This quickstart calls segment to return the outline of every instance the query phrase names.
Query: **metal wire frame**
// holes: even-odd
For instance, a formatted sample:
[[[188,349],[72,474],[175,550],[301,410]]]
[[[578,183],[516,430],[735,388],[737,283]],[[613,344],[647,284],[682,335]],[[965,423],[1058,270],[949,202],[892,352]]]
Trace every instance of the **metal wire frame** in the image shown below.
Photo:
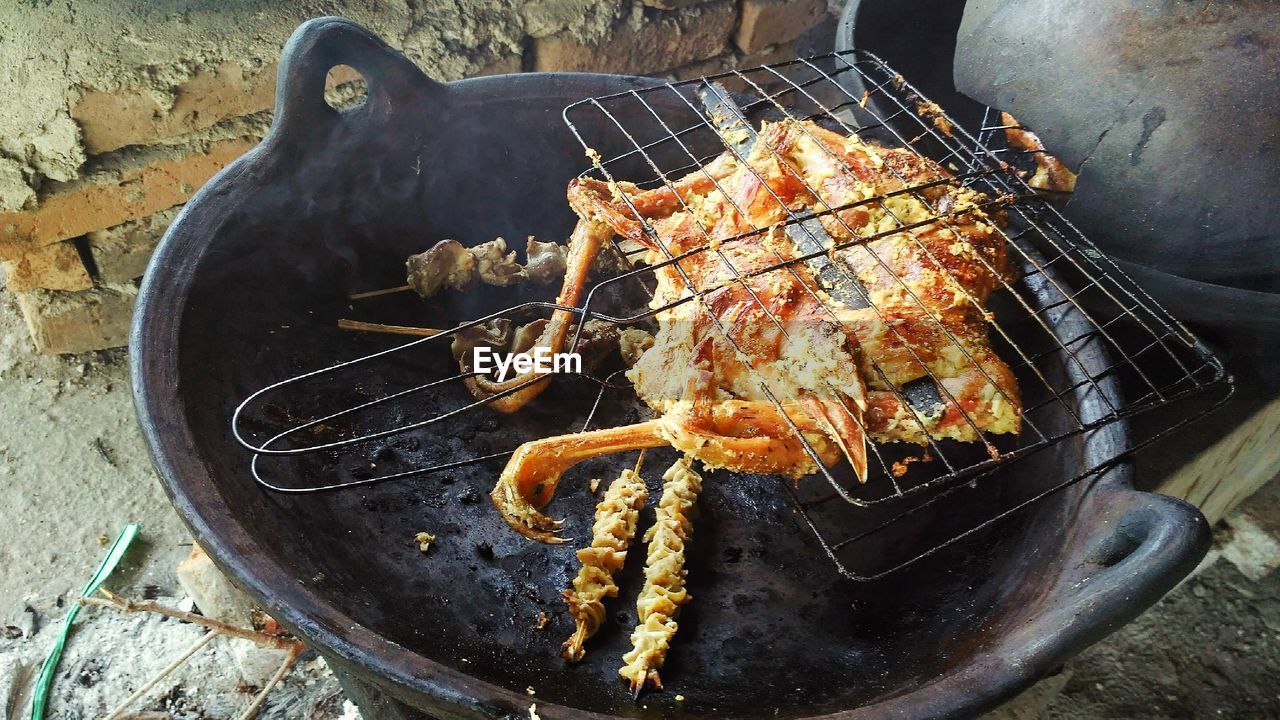
[[[631,155],[639,155],[653,170],[656,176],[665,182],[670,173],[664,172],[653,159],[650,151],[665,142],[672,141],[678,144],[685,155],[695,161],[683,167],[697,167],[698,161],[688,149],[682,138],[706,125],[706,121],[700,118],[680,130],[673,130],[669,123],[661,120],[650,105],[643,100],[644,95],[666,91],[674,92],[692,109],[688,99],[679,92],[679,88],[724,78],[732,78],[745,82],[757,91],[758,103],[769,102],[786,117],[793,119],[810,119],[815,116],[838,119],[833,108],[819,104],[804,87],[824,79],[830,86],[841,87],[828,72],[820,70],[811,60],[798,60],[749,71],[733,71],[703,79],[671,84],[655,88],[636,90],[611,96],[583,101],[566,110],[566,119],[574,126],[570,115],[576,108],[590,106],[603,115],[616,126],[618,131],[630,140],[635,149],[610,159],[601,168],[606,179],[613,180],[612,175],[606,169],[608,165],[624,160]],[[1125,356],[1127,366],[1135,370],[1160,400],[1166,400],[1161,389],[1148,377],[1140,364],[1136,363],[1127,355],[1124,347],[1115,341],[1108,330],[1114,321],[1100,322],[1089,316],[1089,312],[1076,301],[1077,295],[1087,289],[1101,288],[1111,300],[1117,300],[1117,293],[1109,285],[1110,279],[1098,272],[1090,275],[1090,280],[1083,290],[1068,294],[1065,288],[1050,276],[1050,281],[1064,297],[1063,303],[1068,304],[1089,318],[1094,328],[1093,332],[1107,339],[1116,351]],[[639,101],[646,111],[658,119],[665,134],[647,143],[638,141],[605,105],[629,97]],[[1005,173],[992,172],[992,166],[982,167],[979,156],[971,152],[967,165],[972,171],[959,177],[961,181],[982,180],[990,184],[994,194],[1004,194],[1015,190],[1024,193],[1018,197],[1034,197],[1034,191],[1019,179],[1015,178],[1022,187],[1017,187],[1001,176]],[[1042,265],[1013,238],[1006,236],[1006,240],[1033,266],[1032,273],[1043,273],[1048,266],[1064,257],[1081,269],[1081,264],[1068,254],[1071,249],[1050,237],[1050,243],[1059,251],[1057,256]],[[798,118],[785,107],[781,98],[789,94],[800,94],[819,105],[819,111],[812,116]],[[1006,282],[1001,281],[1004,287],[1040,325],[1042,330],[1057,342],[1060,350],[1063,344],[1043,320],[1040,315],[1053,306],[1036,311]],[[803,83],[796,83],[778,69],[794,65],[808,66],[821,76]],[[1010,338],[997,318],[990,325],[1007,340],[1026,366],[1047,386],[1047,381],[1035,371],[1035,365]],[[1135,302],[1136,306],[1126,312],[1148,332],[1152,332],[1151,324],[1136,314],[1135,310],[1142,307],[1149,298],[1141,299],[1128,289],[1118,285],[1121,292]],[[783,89],[776,92],[767,92],[749,76],[753,73],[768,73],[784,85]],[[924,133],[932,135],[940,141],[942,145],[950,147],[949,153],[942,158],[943,162],[963,155],[961,150],[951,145],[929,125],[920,121],[917,116],[917,121]],[[1177,365],[1190,376],[1197,388],[1201,385],[1190,372],[1185,363],[1169,348],[1162,335],[1154,334],[1158,345],[1166,350]],[[908,226],[885,203],[886,198],[873,198],[898,224],[898,231],[906,231],[921,225],[919,223]],[[891,82],[902,87],[907,85],[889,70],[889,79],[873,84],[872,91],[883,91]],[[927,207],[937,212],[920,192],[926,186],[920,185],[913,187],[908,184],[908,190]],[[923,224],[939,222],[951,232],[955,232],[954,226],[944,214],[938,214]],[[1099,390],[1101,398],[1111,406],[1112,414],[1107,420],[1116,419],[1124,414],[1123,409],[1111,405],[1111,398]],[[856,70],[855,66],[847,61],[845,54],[834,54],[826,57],[839,59],[847,70]],[[902,100],[895,98],[899,111],[893,115],[912,115]],[[853,128],[847,122],[839,121],[845,132],[865,131],[867,127]],[[1097,389],[1094,375],[1085,372],[1085,381]],[[890,118],[882,117],[876,125],[891,128]],[[904,145],[911,143],[899,132],[894,131],[894,136]],[[936,260],[924,245],[916,240],[918,246],[937,264]],[[787,220],[788,224],[800,223],[802,219],[793,215]],[[852,104],[855,98],[846,91],[847,100],[844,105]],[[1055,398],[1061,400],[1061,394],[1048,386]],[[1068,354],[1079,366],[1079,360],[1068,349]],[[979,261],[986,265],[989,271],[995,271],[980,256]],[[1184,328],[1177,326],[1184,338],[1189,337]],[[1035,218],[1023,213],[1035,226]],[[1042,439],[1046,439],[1043,433],[1032,427]],[[1043,228],[1035,227],[1043,235],[1047,235]],[[991,184],[993,179],[1000,181],[1001,185]],[[809,254],[800,257],[805,260],[813,254]],[[969,297],[970,301],[977,305],[976,299]],[[1089,429],[1082,424],[1080,430]],[[848,247],[847,243],[836,247]],[[1063,405],[1071,413],[1071,407]],[[1194,347],[1194,342],[1189,342],[1189,346]],[[877,258],[883,266],[883,259]],[[655,236],[650,228],[650,236]],[[879,64],[887,70],[887,66]],[[736,152],[730,147],[730,152]]]
[[[992,133],[1003,128],[983,121],[984,144],[943,114],[953,131],[947,134],[910,106],[926,99],[877,57],[850,51],[583,100],[565,109],[565,121],[586,147],[590,146],[572,115],[588,110],[602,114],[632,149],[598,163],[595,172],[613,182],[610,168],[640,161],[654,174],[648,185],[670,185],[671,175],[700,171],[724,192],[703,166],[723,151],[746,159],[707,119],[707,95],[746,116],[766,108],[793,120],[821,120],[838,125],[845,134],[886,133],[894,144],[914,149],[922,138],[934,144],[933,160],[953,173],[913,184],[899,175],[903,188],[868,199],[806,214],[789,212],[784,224],[793,238],[803,237],[818,247],[759,270],[739,273],[723,252],[734,243],[755,241],[766,227],[712,243],[704,228],[705,246],[673,255],[647,222],[644,228],[664,256],[660,262],[619,274],[593,285],[580,308],[546,303],[525,303],[460,325],[433,338],[425,338],[276,383],[251,395],[237,408],[232,423],[235,439],[254,452],[253,476],[266,487],[283,492],[311,492],[380,482],[504,458],[509,450],[350,482],[303,488],[283,487],[264,478],[257,463],[262,456],[286,456],[353,447],[380,438],[424,428],[518,391],[525,385],[420,420],[332,442],[280,448],[282,442],[312,427],[472,375],[466,372],[399,391],[290,427],[260,443],[240,432],[244,413],[270,393],[443,338],[499,317],[517,317],[530,310],[569,311],[579,318],[569,348],[576,348],[587,319],[632,325],[686,302],[697,301],[724,338],[740,350],[707,305],[706,295],[728,285],[697,290],[679,262],[702,252],[715,252],[737,282],[770,272],[795,272],[794,266],[856,247],[871,253],[882,267],[889,269],[870,244],[889,236],[910,237],[938,268],[937,259],[911,231],[939,225],[959,237],[952,220],[959,212],[940,212],[923,194],[931,188],[960,182],[988,195],[979,209],[1000,210],[1011,216],[1010,229],[997,229],[1024,264],[1023,283],[1037,277],[1062,298],[1036,308],[1011,284],[1000,279],[1000,291],[1024,311],[1047,345],[1038,352],[995,317],[989,325],[1016,359],[1011,365],[1023,383],[1031,381],[1049,393],[1041,402],[1024,406],[1024,424],[1036,437],[1023,439],[1019,447],[992,452],[986,460],[959,463],[928,431],[916,408],[873,362],[874,371],[921,428],[930,451],[946,469],[904,488],[877,446],[871,448],[892,491],[880,498],[857,496],[827,470],[787,414],[781,412],[834,491],[831,497],[862,508],[915,496],[925,500],[855,537],[830,542],[808,512],[816,503],[804,503],[785,482],[802,515],[842,574],[857,580],[875,579],[936,552],[1024,508],[1012,508],[879,574],[860,574],[847,568],[838,552],[952,493],[1001,466],[1108,423],[1173,402],[1227,378],[1222,366],[1186,329],[1170,317],[1033,190],[1006,164],[1021,151],[991,146]],[[610,284],[634,281],[670,265],[692,292],[676,301],[624,317],[605,312],[596,301]],[[840,217],[841,210],[875,205],[895,222],[891,229],[862,237]],[[1089,321],[1089,331],[1075,338],[1059,338],[1047,318],[1057,310],[1079,313]],[[1085,367],[1072,347],[1101,340],[1120,359],[1103,369]],[[1045,357],[1064,357],[1075,366],[1077,382],[1057,388],[1036,365]],[[1127,372],[1147,386],[1143,394],[1127,403],[1099,384]],[[1078,416],[1070,398],[1083,389],[1094,393],[1107,406],[1108,414],[1087,422]],[[628,127],[637,112],[609,111],[621,102],[638,103],[658,132],[653,140],[637,138]],[[1175,381],[1156,384],[1144,355],[1161,350],[1181,372]],[[911,196],[929,210],[931,218],[906,223],[887,203],[897,196]],[[1032,416],[1049,405],[1064,409],[1074,424],[1065,431],[1041,430]],[[684,104],[684,125],[664,116],[646,98],[656,93],[673,94]],[[1112,328],[1135,325],[1151,338],[1140,350],[1117,340]],[[851,239],[837,243],[808,221],[829,216],[841,223]],[[1083,306],[1086,293],[1101,293],[1113,311],[1099,321]],[[615,378],[588,378],[600,386],[595,405],[581,429],[588,430],[607,389],[620,387]],[[734,82],[747,89],[747,100],[736,105],[717,81]],[[896,276],[907,293],[985,375],[981,367]],[[1103,469],[1093,467],[1034,498],[1035,502]],[[769,401],[781,411],[781,402],[754,367],[749,367]],[[867,92],[860,99],[840,80],[853,77]],[[1063,268],[1084,279],[1079,287],[1058,280]],[[675,163],[655,156],[673,146],[679,149]],[[858,282],[852,283],[869,307],[880,313]],[[720,146],[697,144],[710,130]],[[964,418],[979,437],[983,435],[967,411]],[[1023,244],[1037,240],[1048,257]],[[836,261],[836,268],[855,281],[848,266]],[[701,90],[700,109],[688,93]],[[804,115],[794,109],[800,103],[814,110]],[[636,217],[642,216],[624,193],[623,197]],[[907,138],[913,123],[922,132]],[[1000,277],[979,255],[988,272]],[[927,367],[905,342],[917,362]]]
[[[1055,389],[1036,368],[1034,361],[1014,343],[997,319],[990,324],[995,332],[1007,340],[1022,362],[1047,388],[1053,397],[1079,423],[1077,427],[1050,440],[1032,423],[1031,428],[1047,442],[1025,446],[998,459],[1008,461],[1026,456],[1055,442],[1131,415],[1173,402],[1207,386],[1227,379],[1224,368],[1186,329],[1161,310],[1148,295],[1140,290],[1068,222],[1051,208],[1047,211],[1038,206],[1026,211],[1014,203],[1017,214],[1028,226],[1023,232],[1036,232],[1057,253],[1047,261],[1028,251],[1013,237],[1006,235],[1005,239],[1031,268],[1030,274],[1041,275],[1063,298],[1038,309],[1033,309],[1017,291],[1001,278],[1001,283],[1056,344],[1052,351],[1066,354],[1084,378],[1067,387]],[[744,72],[732,71],[701,79],[587,100],[566,110],[566,121],[574,128],[570,114],[577,107],[591,107],[613,123],[635,149],[599,164],[600,172],[608,182],[616,180],[607,168],[609,164],[623,162],[629,155],[638,154],[662,182],[669,183],[668,177],[675,172],[664,172],[653,158],[653,151],[665,142],[674,141],[692,162],[681,169],[700,166],[707,158],[699,158],[691,151],[683,138],[699,130],[697,121],[677,131],[644,100],[643,95],[668,91],[678,95],[691,110],[697,110],[678,88],[703,83],[712,92],[723,97],[723,91],[710,81],[733,78],[755,90],[756,102],[767,102],[789,120],[812,119],[792,113],[781,98],[797,93],[818,107],[817,116],[837,120],[847,134],[867,131],[867,127],[852,127],[837,115],[834,109],[817,100],[806,88],[817,80],[800,83],[778,69],[799,64],[812,70],[834,87],[842,87],[833,77],[810,60],[799,60]],[[890,125],[891,117],[877,117],[877,126],[888,128],[901,145],[910,146],[927,134],[948,151],[936,161],[941,165],[951,160],[962,160],[965,171],[956,179],[967,184],[984,183],[992,194],[1003,196],[1013,192],[1017,198],[1035,197],[1035,191],[1017,174],[982,171],[1006,167],[995,158],[997,153],[977,142],[961,128],[962,137],[978,146],[967,153],[958,145],[937,132],[938,125],[931,126],[917,114],[913,116],[907,104],[912,95],[918,103],[925,98],[881,61],[868,54],[860,61],[872,63],[884,72],[884,77],[878,82],[848,59],[849,53],[838,53],[826,57],[838,60],[846,70],[857,72],[861,80],[870,84],[869,92],[883,92],[898,107],[895,116],[914,117],[923,133],[910,140]],[[837,556],[838,551],[870,536],[910,514],[934,503],[964,486],[956,483],[932,495],[924,502],[856,536],[834,544],[828,542],[807,512],[803,514],[806,523],[819,539],[841,573],[854,579],[869,580],[878,578],[939,551],[1087,477],[1098,475],[1118,459],[1114,458],[1103,465],[1089,469],[1030,499],[991,518],[880,573],[861,575],[851,572]],[[640,102],[667,134],[649,142],[640,142],[607,106],[628,96]],[[1067,306],[1084,317],[1091,327],[1086,334],[1067,340],[1057,337],[1044,319],[1044,315],[1061,306]],[[1132,370],[1148,390],[1127,406],[1099,386],[1099,381],[1124,369]],[[1087,423],[1081,422],[1062,395],[1077,391],[1084,385],[1090,386],[1110,411],[1106,416]],[[1102,338],[1122,359],[1099,371],[1086,368],[1071,347],[1094,337]],[[1161,350],[1182,374],[1173,383],[1159,384],[1137,359],[1156,349]],[[1113,336],[1112,328],[1123,320],[1135,323],[1152,341],[1133,352]],[[1114,318],[1100,320],[1080,302],[1083,294],[1097,290],[1122,310]],[[1049,271],[1050,265],[1063,262],[1086,275],[1087,281],[1080,289],[1068,290]],[[995,464],[979,463],[969,467],[970,473],[956,473],[919,484],[914,489],[935,488],[958,477],[973,478],[989,473]],[[912,190],[912,195],[935,215],[933,220],[940,223],[959,239],[959,235],[951,219],[940,214],[924,195],[899,174],[899,179]],[[767,73],[783,87],[779,91],[768,91],[749,76],[753,73]],[[878,198],[877,203],[885,213],[895,219],[899,232],[912,229],[887,205],[884,198]],[[804,229],[812,240],[818,240],[795,214],[791,212],[788,222]],[[917,245],[938,268],[937,260],[925,245],[917,240]],[[902,98],[884,91],[889,85],[905,91]],[[725,148],[742,161],[742,153],[725,141]],[[651,227],[645,229],[658,247],[664,247]],[[1194,370],[1182,352],[1200,360]],[[978,258],[995,277],[1001,277],[979,254]],[[791,486],[786,489],[801,508],[800,500]],[[1154,441],[1154,437],[1134,444],[1132,450]],[[894,497],[901,498],[904,494],[894,481]],[[1067,227],[1067,234],[1051,226],[1052,222]],[[1188,417],[1173,424],[1178,428],[1194,418]],[[636,218],[642,217],[635,206],[627,202]],[[846,89],[846,105],[856,99]],[[968,300],[981,309],[981,303],[969,295]],[[1217,403],[1226,402],[1230,388]],[[723,187],[708,175],[723,194]],[[675,196],[688,209],[680,193]],[[856,238],[857,233],[846,225],[846,229]],[[1029,413],[1040,406],[1024,408]],[[874,369],[883,379],[883,370]],[[838,496],[849,499],[837,489]],[[578,134],[585,147],[589,144]],[[826,148],[821,142],[814,142],[821,148]],[[950,128],[960,127],[951,121]],[[885,473],[892,481],[893,473]],[[865,108],[865,99],[858,104]],[[819,194],[808,188],[816,198]],[[885,261],[877,257],[882,267]],[[689,290],[697,292],[690,283]],[[1178,390],[1179,385],[1190,385]]]
[[[1096,380],[1113,373],[1120,367],[1131,367],[1150,390],[1127,406],[1118,409],[1107,392],[1099,395],[1111,409],[1110,415],[1088,426],[1081,426],[1083,430],[1162,405],[1184,396],[1185,392],[1171,393],[1155,383],[1134,359],[1157,347],[1163,350],[1185,375],[1169,386],[1176,386],[1184,380],[1191,381],[1188,393],[1227,379],[1221,364],[1200,346],[1188,331],[1156,306],[1153,300],[1129,281],[1130,288],[1121,283],[1129,280],[1059,214],[1045,223],[1056,222],[1068,228],[1083,245],[1065,248],[1036,221],[1045,221],[1044,211],[1036,210],[1022,215],[1032,226],[1027,231],[1036,230],[1061,252],[1052,261],[1040,263],[1009,237],[1010,244],[1019,250],[1032,265],[1036,274],[1042,274],[1062,293],[1063,299],[1031,313],[1039,320],[1041,315],[1061,305],[1069,305],[1086,317],[1093,328],[1080,337],[1060,342],[1056,351],[1065,351],[1085,374],[1085,379],[1062,390],[1068,393],[1087,383],[1097,388]],[[1088,477],[1095,477],[1120,460],[1116,457],[1067,480],[938,544],[923,551],[894,566],[875,574],[859,575],[848,570],[837,555],[838,551],[878,532],[908,515],[933,504],[962,487],[958,485],[934,494],[924,502],[857,535],[837,543],[829,543],[807,512],[802,512],[806,523],[819,539],[840,572],[854,579],[874,580],[930,555]],[[1093,337],[1103,337],[1123,359],[1102,370],[1091,373],[1083,367],[1070,349],[1072,345]],[[1084,287],[1070,294],[1047,273],[1048,266],[1064,257],[1078,270],[1084,270],[1080,260],[1068,254],[1077,247],[1082,248],[1083,261],[1098,270],[1098,274]],[[1111,301],[1119,303],[1119,294],[1126,297],[1134,304],[1123,307],[1122,315],[1101,323],[1076,301],[1084,293],[1099,286]],[[1151,335],[1154,340],[1135,352],[1130,352],[1112,336],[1108,329],[1126,317],[1130,318]],[[757,84],[737,73],[725,73],[721,77],[736,75],[747,82],[788,116],[794,118],[777,100],[777,95],[797,90],[814,100],[803,88],[772,68],[762,68],[791,87],[779,93],[767,93]],[[1201,363],[1193,371],[1170,345],[1174,339],[1200,357]],[[1032,190],[1017,176],[995,176],[1007,190]],[[1226,400],[1230,394],[1230,386],[1213,406],[1177,421],[1169,431],[1182,426]],[[916,92],[878,59],[870,58],[884,70],[893,83]],[[1163,432],[1134,444],[1130,451],[1147,445],[1165,434]],[[932,135],[944,146],[952,146],[927,125],[921,123],[925,132]],[[991,173],[970,173],[963,180],[976,179],[991,181]],[[1010,152],[1009,148],[994,151],[983,147],[988,157]],[[943,160],[964,155],[960,150],[953,147]],[[784,484],[798,506],[803,507],[793,487]],[[829,75],[816,68],[811,61],[794,61],[807,65],[831,80]],[[1097,261],[1107,262],[1110,273],[1104,275]],[[1019,351],[1026,365],[1034,367],[1030,358]],[[1122,279],[1108,287],[1112,274],[1117,275]],[[977,157],[971,157],[966,165],[975,169]],[[1162,325],[1164,332],[1154,332],[1152,322]],[[1204,369],[1209,373],[1203,381],[1196,377]],[[897,100],[900,113],[908,112],[904,104]],[[842,126],[850,133],[858,130],[842,122]],[[822,107],[828,117],[835,117],[829,108]],[[926,198],[918,196],[919,200],[932,210]],[[906,144],[913,144],[899,134],[895,136]],[[889,208],[885,207],[886,212],[903,224]],[[1010,177],[1023,187],[1011,187]],[[944,224],[954,232],[950,220],[944,219]],[[844,58],[840,57],[848,68],[856,68]],[[1139,310],[1145,312],[1151,319],[1138,316]],[[887,81],[874,86],[882,91]],[[984,122],[984,129],[992,129],[989,122]],[[1061,394],[1054,392],[1055,399],[1061,400]],[[871,80],[864,74],[863,80]]]

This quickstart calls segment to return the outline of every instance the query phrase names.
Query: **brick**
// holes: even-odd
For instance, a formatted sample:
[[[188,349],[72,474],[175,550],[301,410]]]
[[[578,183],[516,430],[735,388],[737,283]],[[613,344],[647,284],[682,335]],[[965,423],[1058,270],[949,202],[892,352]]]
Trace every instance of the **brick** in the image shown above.
[[[239,138],[180,148],[157,148],[71,182],[57,184],[34,210],[0,213],[0,259],[15,259],[29,249],[68,239],[144,217],[184,202],[216,172],[254,146],[257,140],[250,138]]]
[[[148,144],[178,137],[211,127],[225,120],[271,109],[275,98],[276,66],[271,64],[258,69],[248,70],[236,62],[228,62],[213,68],[202,68],[177,87],[171,105],[166,107],[155,93],[139,87],[128,87],[115,92],[84,88],[71,107],[71,116],[81,126],[85,149],[91,154],[100,154],[131,145]],[[359,76],[352,68],[341,66],[329,74],[328,83],[329,88],[356,80]]]
[[[125,283],[141,277],[144,273],[153,251],[179,210],[177,206],[152,215],[109,228],[88,233],[87,238],[91,257],[99,278],[106,283]]]
[[[737,12],[735,0],[713,0],[674,11],[644,11],[634,6],[629,15],[614,26],[603,40],[586,44],[566,32],[534,41],[534,69],[540,71],[590,71],[635,74],[647,74],[678,67],[723,53],[735,23]]]
[[[30,250],[15,260],[3,262],[6,288],[14,292],[25,292],[37,289],[72,291],[89,289],[93,283],[79,252],[72,242],[66,241]]]
[[[790,42],[768,47],[757,53],[746,55],[730,52],[676,68],[668,73],[677,80],[686,80],[719,74],[734,69],[747,71],[760,66],[796,59],[796,43]],[[734,77],[725,77],[717,81],[734,91],[759,93],[745,82]],[[768,72],[747,73],[750,78],[765,89],[782,82]]]
[[[126,285],[96,288],[75,292],[37,290],[15,294],[37,350],[50,354],[78,353],[127,345],[132,311],[137,295],[136,288]]]
[[[743,0],[739,25],[733,41],[741,51],[748,54],[756,53],[772,45],[779,45],[795,39],[822,21],[827,13],[826,0]]]
[[[748,69],[793,60],[797,57],[796,43],[792,41],[765,47],[757,52],[740,56],[739,61],[739,68]]]

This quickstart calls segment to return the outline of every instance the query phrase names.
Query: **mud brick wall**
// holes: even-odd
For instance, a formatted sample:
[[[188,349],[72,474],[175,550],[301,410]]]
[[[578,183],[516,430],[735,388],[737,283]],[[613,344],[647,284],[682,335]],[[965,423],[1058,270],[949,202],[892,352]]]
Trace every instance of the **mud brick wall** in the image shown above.
[[[139,279],[152,251],[183,202],[218,170],[255,145],[269,126],[280,47],[298,23],[320,14],[345,15],[371,28],[437,80],[526,71],[594,71],[688,78],[805,54],[801,39],[832,19],[826,0],[314,0],[304,3],[240,0],[232,4],[183,0],[161,3],[106,0],[36,1],[8,3],[0,11],[0,94],[15,101],[0,107],[0,265],[7,290],[15,294],[37,349],[50,353],[73,353],[124,345]],[[359,75],[334,72],[329,89],[337,100],[359,93]],[[830,43],[822,40],[811,49],[826,52]]]

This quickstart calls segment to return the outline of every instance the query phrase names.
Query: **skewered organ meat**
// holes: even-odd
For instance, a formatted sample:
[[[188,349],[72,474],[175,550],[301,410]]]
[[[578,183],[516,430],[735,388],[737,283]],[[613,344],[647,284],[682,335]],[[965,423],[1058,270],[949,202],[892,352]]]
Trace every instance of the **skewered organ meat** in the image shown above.
[[[591,545],[576,552],[582,567],[568,590],[564,591],[564,597],[575,623],[575,632],[564,644],[562,655],[567,660],[578,662],[584,655],[583,643],[603,625],[606,612],[603,599],[617,596],[618,588],[612,577],[624,566],[628,548],[636,533],[640,512],[649,496],[645,484],[636,471],[627,468],[609,486],[604,497],[596,508]]]
[[[647,684],[662,688],[658,673],[677,630],[676,617],[681,607],[692,599],[685,588],[686,575],[685,548],[692,535],[691,513],[701,490],[702,479],[687,457],[682,457],[664,473],[663,493],[656,512],[655,522],[646,533],[647,553],[644,585],[637,600],[638,623],[631,636],[632,648],[623,658],[624,664],[618,674],[629,681],[634,693]]]
[[[566,250],[565,246],[552,242],[540,242],[530,235],[527,246],[527,262],[525,269],[528,278],[535,282],[545,284],[560,280],[564,277],[566,268]]]
[[[1017,433],[1022,411],[1015,376],[989,345],[985,301],[1010,275],[998,214],[983,210],[989,198],[951,181],[945,169],[909,150],[878,147],[807,122],[765,123],[745,159],[729,151],[679,181],[646,191],[629,183],[579,179],[570,183],[568,200],[581,219],[571,241],[564,286],[557,303],[576,306],[593,259],[612,235],[646,248],[658,282],[652,305],[658,309],[659,333],[628,374],[639,396],[656,412],[652,421],[528,442],[515,451],[493,492],[494,502],[515,530],[540,541],[555,542],[559,522],[541,514],[563,472],[585,458],[637,448],[670,445],[709,467],[801,477],[817,470],[806,444],[825,466],[846,457],[859,478],[867,477],[866,440],[926,443],[930,438],[980,442],[983,433]],[[820,219],[822,240],[838,271],[820,283],[810,263],[777,264],[802,256],[788,219],[794,213],[816,213]],[[480,396],[519,387],[491,406],[513,412],[543,390],[545,378],[519,377],[473,390]],[[559,352],[577,315],[559,310],[537,342]],[[937,401],[920,408],[907,401],[902,388],[917,381],[933,383]],[[835,300],[835,295],[863,297],[862,308]]]
[[[422,298],[430,298],[446,287],[461,291],[472,281],[475,265],[475,257],[457,240],[445,239],[426,251],[409,257],[406,262],[407,282]]]
[[[509,286],[527,279],[539,283],[548,283],[564,277],[567,251],[565,246],[552,242],[541,242],[530,236],[527,240],[527,265],[521,266],[516,259],[516,252],[508,249],[504,238],[500,238],[468,248],[455,240],[447,239],[439,242],[424,252],[410,256],[406,262],[407,284],[423,298],[431,298],[445,288],[461,291],[477,279],[488,285]]]

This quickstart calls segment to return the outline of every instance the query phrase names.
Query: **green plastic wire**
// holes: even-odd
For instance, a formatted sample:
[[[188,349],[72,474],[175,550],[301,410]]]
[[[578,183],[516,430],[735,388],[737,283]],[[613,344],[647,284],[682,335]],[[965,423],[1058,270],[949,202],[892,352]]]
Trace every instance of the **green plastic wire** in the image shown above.
[[[64,619],[61,629],[51,649],[42,666],[35,688],[35,692],[32,704],[31,720],[44,720],[46,707],[56,671],[62,655],[74,621],[82,607],[78,602],[71,606]],[[116,568],[140,530],[140,523],[131,523],[124,528],[117,537],[91,578],[81,593],[82,597],[93,596]]]

